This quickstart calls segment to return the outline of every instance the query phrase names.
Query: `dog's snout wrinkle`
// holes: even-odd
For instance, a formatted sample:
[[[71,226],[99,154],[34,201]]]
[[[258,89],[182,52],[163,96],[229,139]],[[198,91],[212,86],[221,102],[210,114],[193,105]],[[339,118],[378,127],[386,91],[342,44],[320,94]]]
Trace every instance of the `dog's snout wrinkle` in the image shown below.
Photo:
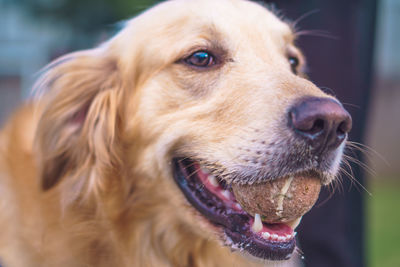
[[[345,139],[352,126],[352,119],[348,112],[343,108],[341,104],[334,100],[329,98],[310,97],[302,100],[293,106],[289,112],[289,120],[294,131],[300,136],[307,139],[313,148],[318,151],[331,150],[336,149]]]

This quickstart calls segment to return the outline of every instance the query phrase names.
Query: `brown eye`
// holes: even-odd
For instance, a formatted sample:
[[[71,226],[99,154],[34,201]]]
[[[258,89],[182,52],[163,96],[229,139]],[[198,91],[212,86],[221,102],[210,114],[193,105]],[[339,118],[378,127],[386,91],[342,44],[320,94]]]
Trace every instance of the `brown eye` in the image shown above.
[[[298,72],[297,69],[299,65],[299,60],[298,58],[294,56],[291,56],[288,58],[289,62],[289,63],[291,67],[292,72],[295,74],[299,73]]]
[[[206,51],[197,51],[184,60],[186,61],[185,62],[190,65],[198,67],[203,68],[209,67],[215,64],[215,59],[213,55]]]

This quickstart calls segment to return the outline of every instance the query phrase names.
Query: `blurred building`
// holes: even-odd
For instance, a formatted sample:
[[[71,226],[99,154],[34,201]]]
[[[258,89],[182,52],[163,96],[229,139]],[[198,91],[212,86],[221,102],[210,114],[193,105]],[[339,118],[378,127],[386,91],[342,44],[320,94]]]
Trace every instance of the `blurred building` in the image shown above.
[[[378,20],[375,43],[375,47],[374,70],[375,70],[374,89],[372,92],[371,105],[368,123],[367,140],[367,144],[373,149],[378,153],[369,153],[369,160],[372,170],[376,172],[378,178],[384,177],[395,178],[400,174],[400,50],[400,1],[396,0],[384,0],[379,1]]]
[[[0,103],[0,125],[4,122],[5,118],[17,107],[19,103],[31,95],[31,87],[37,76],[40,69],[57,56],[68,50],[70,45],[73,41],[80,41],[83,37],[75,35],[72,29],[66,24],[60,21],[46,22],[33,18],[27,14],[23,6],[14,5],[6,1],[0,1]]]

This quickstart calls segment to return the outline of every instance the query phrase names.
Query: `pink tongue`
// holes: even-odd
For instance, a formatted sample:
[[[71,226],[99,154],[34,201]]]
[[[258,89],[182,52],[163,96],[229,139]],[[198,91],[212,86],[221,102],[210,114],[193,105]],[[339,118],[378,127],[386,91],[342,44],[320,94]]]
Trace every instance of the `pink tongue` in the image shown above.
[[[243,210],[239,204],[236,200],[234,194],[232,193],[228,190],[223,189],[221,186],[211,183],[209,179],[208,180],[209,175],[208,174],[203,172],[198,164],[195,164],[194,166],[196,170],[196,173],[202,183],[207,189],[210,192],[216,196],[223,201],[226,206],[236,211],[243,212]]]
[[[263,224],[263,231],[264,229],[264,228],[270,232],[271,232],[275,233],[279,235],[292,234],[293,230],[288,225],[281,223],[277,223],[279,224]]]
[[[271,224],[263,223],[263,227],[261,231],[259,232],[267,232],[271,234],[276,234],[279,236],[284,236],[293,234],[293,229],[287,225],[283,223]],[[252,225],[254,221],[254,219],[251,219],[250,221],[250,225]]]

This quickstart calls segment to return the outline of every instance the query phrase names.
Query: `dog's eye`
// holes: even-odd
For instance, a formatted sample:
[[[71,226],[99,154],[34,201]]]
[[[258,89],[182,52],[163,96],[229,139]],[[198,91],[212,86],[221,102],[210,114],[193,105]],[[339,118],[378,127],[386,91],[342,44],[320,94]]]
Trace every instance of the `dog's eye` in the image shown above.
[[[288,57],[289,63],[291,67],[292,72],[297,75],[298,71],[297,69],[299,65],[299,61],[298,57],[292,56]]]
[[[209,67],[215,64],[215,59],[213,55],[206,51],[197,51],[184,60],[187,64],[202,68]]]

